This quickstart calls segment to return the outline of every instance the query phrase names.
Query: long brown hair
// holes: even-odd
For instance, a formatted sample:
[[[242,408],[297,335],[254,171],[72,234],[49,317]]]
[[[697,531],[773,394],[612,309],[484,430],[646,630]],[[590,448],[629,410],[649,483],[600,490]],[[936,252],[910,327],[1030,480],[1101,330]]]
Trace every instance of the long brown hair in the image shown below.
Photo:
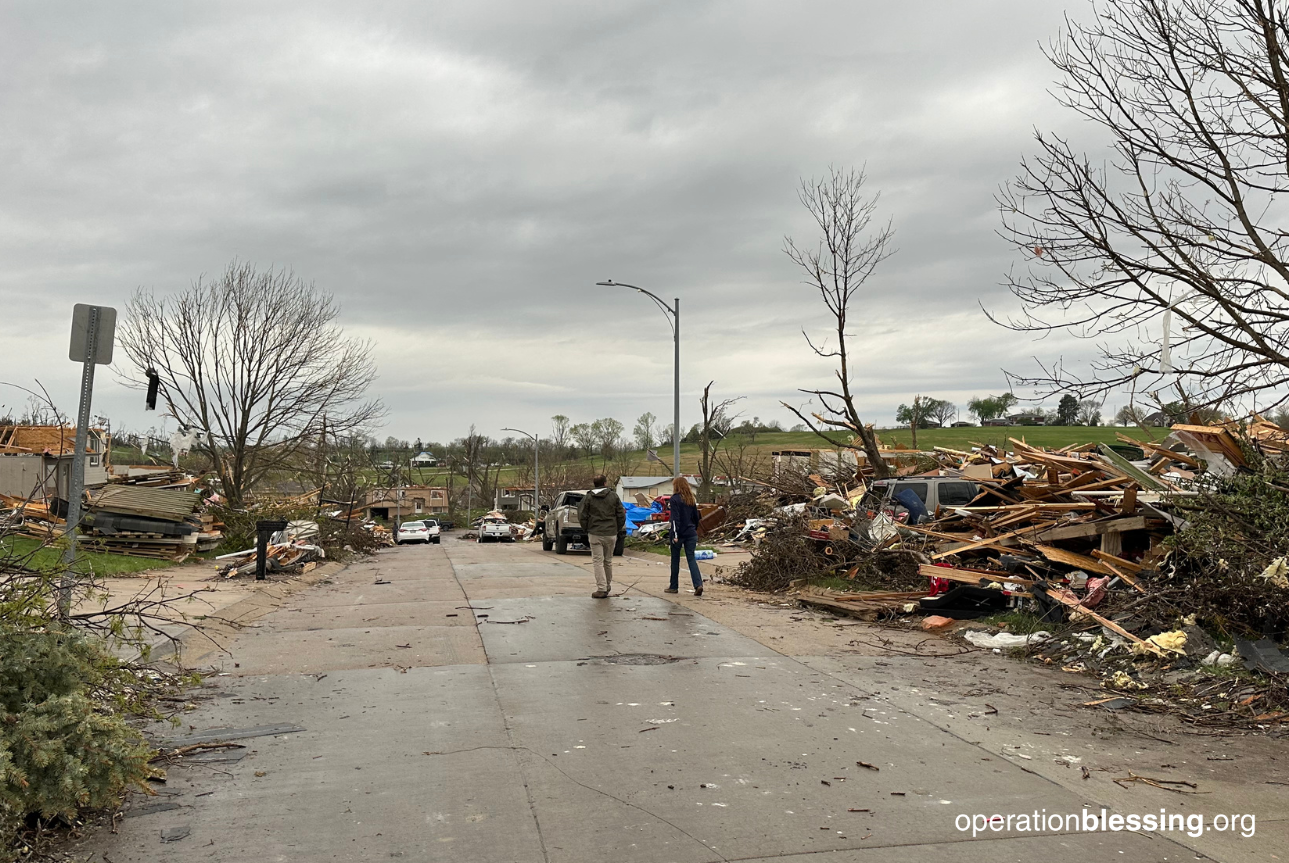
[[[682,476],[677,476],[673,482],[673,494],[678,495],[685,504],[692,506],[696,506],[696,500],[691,487],[687,480]]]

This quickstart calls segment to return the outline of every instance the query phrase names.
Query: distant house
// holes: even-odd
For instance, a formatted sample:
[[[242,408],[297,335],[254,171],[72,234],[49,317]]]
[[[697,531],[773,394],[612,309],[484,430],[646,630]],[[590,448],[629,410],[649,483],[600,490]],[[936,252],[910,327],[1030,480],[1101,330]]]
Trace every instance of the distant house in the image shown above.
[[[773,468],[773,474],[776,479],[783,472],[806,474],[812,469],[812,458],[813,450],[808,449],[804,450],[788,450],[772,452]]]
[[[633,504],[637,502],[636,495],[640,494],[650,501],[659,496],[671,494],[673,489],[671,476],[624,476],[619,478],[615,490],[618,496],[624,503]],[[691,485],[697,486],[697,480],[693,479]]]
[[[1027,412],[1022,412],[1006,417],[1014,425],[1037,426],[1045,425],[1047,419],[1045,415],[1039,413]]]
[[[76,429],[68,426],[13,426],[0,427],[0,494],[26,499],[43,500],[54,499],[67,500],[71,484],[71,470],[74,460]],[[108,482],[110,463],[110,436],[103,429],[90,429],[87,434],[86,450],[83,455],[86,488],[97,488]]]
[[[1161,411],[1157,411],[1144,416],[1141,420],[1141,424],[1147,427],[1165,427],[1173,425],[1173,419]]]
[[[411,465],[419,467],[436,467],[438,464],[438,459],[431,453],[427,451],[422,451],[411,459]]]
[[[498,488],[496,494],[494,502],[494,509],[504,512],[509,512],[521,510],[532,512],[533,508],[534,491],[532,487],[509,487],[505,488]]]
[[[448,510],[448,491],[447,487],[427,486],[405,486],[397,488],[374,489],[366,493],[363,503],[364,518],[388,520],[397,516],[406,519],[422,515],[446,514]]]

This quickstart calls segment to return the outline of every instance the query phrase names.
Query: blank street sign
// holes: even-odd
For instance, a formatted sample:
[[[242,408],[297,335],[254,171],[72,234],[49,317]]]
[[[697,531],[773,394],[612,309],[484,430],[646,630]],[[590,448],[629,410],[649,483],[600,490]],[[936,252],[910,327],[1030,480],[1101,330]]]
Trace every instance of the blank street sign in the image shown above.
[[[116,310],[110,307],[76,304],[74,308],[69,355],[70,360],[83,363],[90,362],[107,365],[112,363],[116,317]],[[98,310],[98,328],[95,348],[92,353],[88,338],[91,312],[94,308]]]

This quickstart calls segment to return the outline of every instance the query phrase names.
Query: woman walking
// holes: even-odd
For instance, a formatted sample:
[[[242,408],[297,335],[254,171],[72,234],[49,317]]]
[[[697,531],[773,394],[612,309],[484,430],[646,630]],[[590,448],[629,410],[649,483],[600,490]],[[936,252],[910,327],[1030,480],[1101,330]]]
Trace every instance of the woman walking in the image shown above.
[[[678,593],[679,566],[682,549],[686,557],[695,595],[702,596],[703,592],[702,577],[695,558],[695,553],[700,517],[693,492],[684,476],[674,478],[673,492],[669,500],[671,542],[671,562],[670,585],[664,592],[674,594]]]

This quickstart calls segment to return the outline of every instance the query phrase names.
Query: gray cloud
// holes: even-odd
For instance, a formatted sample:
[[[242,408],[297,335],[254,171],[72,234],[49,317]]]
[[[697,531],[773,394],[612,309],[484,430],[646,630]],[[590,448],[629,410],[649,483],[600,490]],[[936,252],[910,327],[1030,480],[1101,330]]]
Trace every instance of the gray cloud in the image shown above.
[[[289,267],[342,300],[346,328],[375,340],[382,374],[376,388],[391,408],[387,431],[404,437],[453,438],[472,422],[489,433],[509,424],[543,431],[557,411],[581,419],[670,413],[670,333],[660,313],[631,292],[593,287],[607,276],[683,299],[686,424],[693,421],[696,390],[712,378],[724,394],[747,394],[746,413],[787,419],[778,402],[828,377],[799,334],[827,322],[780,250],[784,234],[808,240],[812,226],[794,196],[799,177],[864,163],[898,234],[899,253],[878,272],[858,333],[864,345],[865,411],[882,423],[916,391],[957,399],[1004,388],[999,367],[1025,365],[1030,354],[1087,356],[1089,346],[1062,338],[1035,344],[990,325],[977,306],[1011,307],[998,285],[1014,254],[998,237],[993,195],[1030,149],[1030,129],[1071,127],[1045,92],[1053,76],[1037,46],[1058,32],[1065,4],[1046,0],[905,4],[726,2],[511,2],[410,3],[8,4],[0,22],[0,327],[5,381],[42,379],[70,409],[77,377],[62,348],[73,301],[122,305],[134,288],[174,289],[237,258]],[[131,427],[150,425],[137,396],[104,374],[96,406]]]

